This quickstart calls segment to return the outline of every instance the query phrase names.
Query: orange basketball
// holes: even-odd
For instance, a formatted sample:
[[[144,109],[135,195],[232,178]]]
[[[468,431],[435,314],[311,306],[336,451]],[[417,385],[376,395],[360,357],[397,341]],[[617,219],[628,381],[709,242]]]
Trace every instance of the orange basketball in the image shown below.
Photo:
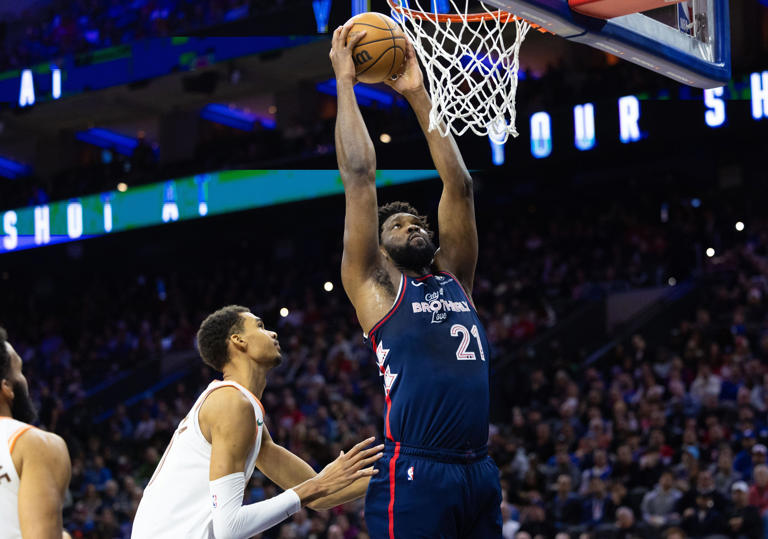
[[[353,50],[353,60],[355,64],[357,79],[365,83],[377,83],[385,80],[400,71],[405,58],[406,44],[406,37],[396,22],[388,16],[374,12],[368,12],[357,15],[351,19],[354,23],[350,31],[350,35],[355,32],[366,31],[366,34]]]

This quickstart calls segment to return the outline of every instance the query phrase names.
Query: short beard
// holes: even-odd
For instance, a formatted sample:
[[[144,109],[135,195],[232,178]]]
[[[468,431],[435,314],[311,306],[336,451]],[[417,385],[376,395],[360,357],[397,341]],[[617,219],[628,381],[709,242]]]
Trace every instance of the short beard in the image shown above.
[[[11,385],[14,392],[14,399],[11,406],[11,417],[16,420],[26,423],[33,423],[37,420],[38,414],[28,392],[20,381]]]
[[[437,249],[431,239],[426,238],[424,247],[415,247],[410,244],[410,240],[405,245],[394,247],[390,247],[386,249],[391,259],[398,267],[418,272],[430,266],[434,258]]]

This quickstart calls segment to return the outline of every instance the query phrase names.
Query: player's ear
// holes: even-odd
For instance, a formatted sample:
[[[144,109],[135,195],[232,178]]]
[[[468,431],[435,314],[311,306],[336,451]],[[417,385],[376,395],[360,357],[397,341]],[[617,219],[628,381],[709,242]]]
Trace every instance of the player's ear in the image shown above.
[[[11,382],[8,379],[4,378],[0,380],[0,392],[3,396],[9,402],[13,401],[15,395],[13,389]]]
[[[247,347],[247,343],[241,334],[235,333],[230,336],[230,341],[238,350],[244,351]]]

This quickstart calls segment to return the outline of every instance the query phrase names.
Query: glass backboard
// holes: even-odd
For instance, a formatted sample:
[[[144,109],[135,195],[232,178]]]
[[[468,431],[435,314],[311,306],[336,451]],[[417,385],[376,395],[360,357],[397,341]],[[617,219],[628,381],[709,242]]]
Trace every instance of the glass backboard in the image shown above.
[[[487,4],[496,6],[537,24],[566,39],[585,44],[607,52],[690,86],[709,88],[722,86],[730,80],[731,72],[729,12],[728,0],[688,0],[645,12],[619,16],[605,20],[581,14],[570,7],[568,0],[484,0]],[[586,3],[582,0],[573,4]]]

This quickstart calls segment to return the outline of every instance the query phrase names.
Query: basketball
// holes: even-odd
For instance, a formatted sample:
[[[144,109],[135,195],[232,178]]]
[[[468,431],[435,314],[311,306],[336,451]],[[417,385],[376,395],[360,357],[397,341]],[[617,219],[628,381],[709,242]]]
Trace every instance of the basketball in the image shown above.
[[[353,17],[354,24],[350,31],[350,35],[356,32],[366,31],[365,38],[353,49],[353,60],[355,64],[357,79],[362,82],[371,84],[381,82],[399,72],[405,59],[406,39],[404,34],[396,22],[388,16],[374,12],[366,12]]]

